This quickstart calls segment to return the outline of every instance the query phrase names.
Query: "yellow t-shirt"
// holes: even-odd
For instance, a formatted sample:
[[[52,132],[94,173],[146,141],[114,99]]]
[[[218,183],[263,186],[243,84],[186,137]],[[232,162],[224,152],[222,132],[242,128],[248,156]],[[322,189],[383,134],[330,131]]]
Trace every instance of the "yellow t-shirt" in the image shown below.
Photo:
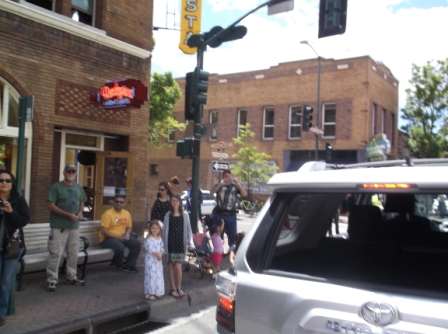
[[[132,220],[129,212],[125,210],[121,210],[121,212],[117,212],[114,208],[112,208],[103,213],[101,220],[101,226],[107,228],[109,232],[116,236],[121,236],[125,233],[127,228],[132,226]],[[99,241],[102,242],[106,237],[99,231]]]

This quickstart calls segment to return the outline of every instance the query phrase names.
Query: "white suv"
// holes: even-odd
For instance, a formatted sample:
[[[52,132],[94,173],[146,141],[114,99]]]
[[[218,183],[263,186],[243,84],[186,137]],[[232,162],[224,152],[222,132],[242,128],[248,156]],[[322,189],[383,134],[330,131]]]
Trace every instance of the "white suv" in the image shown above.
[[[238,249],[234,266],[219,274],[216,284],[218,294],[217,329],[218,333],[292,333],[338,333],[429,334],[448,333],[448,246],[447,219],[441,217],[433,209],[433,202],[439,195],[448,194],[448,159],[409,160],[411,159],[346,165],[329,165],[322,162],[308,162],[299,171],[275,174],[268,183],[273,194],[265,204],[258,217]],[[341,211],[341,234],[331,235],[328,231],[337,210]]]

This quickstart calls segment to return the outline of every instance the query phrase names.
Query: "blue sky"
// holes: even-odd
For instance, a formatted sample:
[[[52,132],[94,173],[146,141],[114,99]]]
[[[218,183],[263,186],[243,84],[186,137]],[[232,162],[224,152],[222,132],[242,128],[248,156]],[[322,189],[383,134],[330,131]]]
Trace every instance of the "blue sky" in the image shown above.
[[[322,57],[340,59],[367,55],[385,64],[399,81],[399,109],[403,108],[406,100],[405,88],[409,88],[412,63],[423,66],[428,61],[448,58],[448,44],[445,40],[448,33],[448,0],[348,0],[347,28],[346,33],[342,35],[318,39],[318,0],[295,0],[295,7],[293,11],[267,17],[267,8],[262,8],[240,22],[248,28],[248,33],[243,39],[222,44],[219,48],[213,49],[209,48],[204,57],[204,70],[213,73],[223,74],[265,69],[283,62],[314,58],[315,54],[309,46],[300,44],[301,40],[307,40]],[[180,32],[171,30],[154,31],[156,46],[152,60],[152,70],[159,73],[169,71],[176,77],[182,77],[196,67],[196,55],[186,55],[178,49]],[[216,25],[226,27],[266,0],[202,0],[202,31],[206,32]],[[154,26],[173,28],[179,28],[181,0],[154,0]],[[176,15],[166,14],[168,6],[168,11]]]

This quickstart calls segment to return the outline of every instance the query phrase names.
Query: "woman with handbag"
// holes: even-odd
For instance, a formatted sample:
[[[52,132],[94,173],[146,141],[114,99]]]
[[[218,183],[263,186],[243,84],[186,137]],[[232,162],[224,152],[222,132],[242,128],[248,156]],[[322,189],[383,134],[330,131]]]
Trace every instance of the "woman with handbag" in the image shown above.
[[[15,279],[15,273],[17,264],[25,249],[24,237],[22,228],[28,224],[30,216],[29,208],[25,199],[18,194],[16,179],[9,171],[4,170],[0,170],[0,326],[4,325],[5,321],[3,317],[7,313],[11,291],[12,280]]]

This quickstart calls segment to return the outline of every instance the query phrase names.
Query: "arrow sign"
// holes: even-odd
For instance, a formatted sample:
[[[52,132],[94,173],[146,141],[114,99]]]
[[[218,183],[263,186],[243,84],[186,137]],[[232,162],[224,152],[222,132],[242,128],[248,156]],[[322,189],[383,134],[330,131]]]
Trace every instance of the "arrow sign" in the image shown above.
[[[225,162],[222,162],[214,161],[212,165],[214,171],[220,171],[229,169],[229,163]]]
[[[320,129],[319,129],[316,127],[311,127],[308,129],[312,132],[314,132],[314,133],[323,135],[324,133],[324,131]]]

